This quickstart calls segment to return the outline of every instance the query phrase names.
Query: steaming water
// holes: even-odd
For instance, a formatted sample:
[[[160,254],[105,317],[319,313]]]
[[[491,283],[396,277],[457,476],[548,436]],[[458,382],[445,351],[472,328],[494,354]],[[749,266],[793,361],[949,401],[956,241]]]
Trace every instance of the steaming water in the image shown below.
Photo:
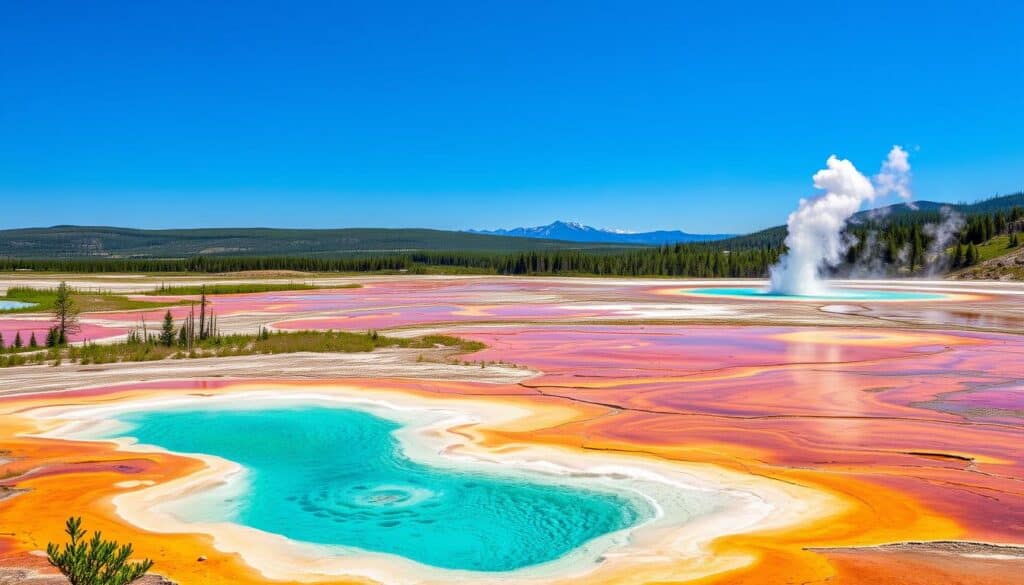
[[[780,293],[765,289],[736,287],[711,287],[707,288],[682,289],[682,293],[739,298],[752,298],[786,300],[845,301],[893,301],[940,300],[946,298],[944,294],[903,291],[898,291],[867,289],[831,289],[821,294],[805,295],[795,295]]]
[[[621,494],[559,483],[545,476],[497,475],[433,467],[407,459],[394,435],[400,424],[361,411],[315,406],[284,408],[276,407],[259,410],[216,409],[188,410],[180,409],[141,411],[119,415],[118,420],[128,424],[114,436],[128,436],[175,452],[213,454],[245,466],[244,487],[232,495],[174,511],[188,521],[231,521],[305,542],[354,547],[369,551],[391,553],[439,567],[483,571],[506,571],[554,560],[594,538],[632,526],[653,514],[646,504]]]
[[[811,296],[818,298],[831,294],[821,276],[821,271],[828,266],[837,266],[851,243],[851,239],[842,237],[845,226],[863,204],[890,193],[896,193],[907,201],[910,197],[908,153],[899,146],[893,146],[873,182],[858,171],[851,161],[832,156],[828,158],[826,168],[818,171],[813,177],[814,187],[825,192],[815,197],[801,199],[797,209],[787,218],[786,254],[770,269],[771,292],[786,295]]]
[[[35,303],[29,303],[17,301],[4,300],[0,300],[0,311],[25,308],[35,306]]]

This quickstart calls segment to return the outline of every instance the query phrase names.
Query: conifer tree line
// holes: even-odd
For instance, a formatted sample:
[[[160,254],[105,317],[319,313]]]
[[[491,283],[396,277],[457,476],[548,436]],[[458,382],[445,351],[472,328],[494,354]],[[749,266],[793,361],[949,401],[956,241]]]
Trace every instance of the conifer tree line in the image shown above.
[[[393,271],[411,268],[412,263],[408,255],[383,255],[379,256],[335,257],[276,256],[272,257],[252,256],[233,257],[229,256],[199,256],[181,259],[147,258],[66,258],[28,259],[0,257],[0,271],[29,270],[86,273],[140,273],[173,272],[214,273],[255,270],[291,270],[313,272],[360,272]]]
[[[1016,247],[1019,241],[1019,232],[1024,231],[1024,207],[1014,207],[1010,209],[970,215],[962,219],[963,224],[947,243],[949,250],[941,250],[946,255],[939,257],[927,257],[935,236],[929,228],[948,220],[948,216],[943,216],[938,212],[919,212],[915,214],[869,222],[851,227],[848,232],[856,242],[848,249],[845,266],[840,268],[840,272],[849,272],[873,259],[889,273],[903,272],[916,273],[932,268],[955,269],[975,264],[979,259],[978,246],[998,236],[1009,235],[1008,248]]]
[[[432,267],[482,273],[512,275],[558,275],[659,276],[694,278],[734,277],[764,277],[784,252],[785,227],[779,227],[752,234],[713,242],[599,250],[570,249],[503,253],[428,251],[370,256],[316,257],[290,256],[200,256],[182,259],[133,258],[113,259],[26,259],[0,258],[0,271],[25,270],[90,273],[117,272],[173,272],[214,273],[268,270],[290,270],[308,272],[329,272],[427,271]],[[1008,235],[1010,246],[1016,245],[1024,228],[1024,207],[969,214],[960,229],[937,250],[933,227],[945,221],[939,212],[918,211],[862,221],[849,226],[846,236],[851,243],[844,262],[834,270],[838,274],[858,274],[863,270],[875,274],[919,274],[966,266],[979,260],[977,246],[997,236]],[[196,334],[201,336],[208,324],[201,310]]]

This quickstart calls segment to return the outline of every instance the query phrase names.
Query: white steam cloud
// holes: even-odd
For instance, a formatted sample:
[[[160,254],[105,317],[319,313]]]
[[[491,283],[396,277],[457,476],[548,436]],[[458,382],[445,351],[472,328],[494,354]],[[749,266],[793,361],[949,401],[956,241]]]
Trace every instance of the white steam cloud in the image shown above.
[[[936,224],[928,224],[924,226],[923,230],[931,239],[925,258],[927,264],[926,275],[930,277],[940,273],[949,267],[950,260],[945,250],[953,241],[965,224],[964,217],[952,208],[944,205],[940,210],[940,222]]]
[[[884,196],[893,192],[913,207],[912,198],[912,193],[910,189],[910,166],[908,160],[909,154],[903,149],[897,145],[892,147],[886,159],[883,163],[880,173],[874,177],[876,196]]]
[[[790,214],[787,222],[788,234],[785,241],[788,251],[771,270],[771,292],[794,295],[821,295],[826,288],[821,278],[821,271],[840,262],[851,242],[842,235],[848,221],[866,201],[873,201],[876,197],[894,193],[905,199],[911,197],[908,155],[901,147],[893,146],[874,183],[857,170],[850,161],[832,156],[827,159],[827,168],[819,171],[813,177],[814,186],[826,193],[810,199],[801,199],[797,210]]]

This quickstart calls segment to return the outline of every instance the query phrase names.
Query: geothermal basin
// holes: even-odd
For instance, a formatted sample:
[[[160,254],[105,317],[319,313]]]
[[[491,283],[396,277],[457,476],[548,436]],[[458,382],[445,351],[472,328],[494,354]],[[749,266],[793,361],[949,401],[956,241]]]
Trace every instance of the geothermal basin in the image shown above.
[[[72,513],[157,561],[156,571],[179,583],[522,583],[750,583],[827,580],[832,583],[1015,583],[1023,553],[1024,504],[1021,498],[1024,377],[1024,286],[1008,283],[887,281],[839,288],[882,295],[843,300],[849,310],[836,311],[832,299],[802,297],[779,303],[757,295],[764,281],[360,277],[362,287],[211,296],[224,332],[306,328],[376,330],[388,336],[454,335],[486,346],[472,353],[451,355],[424,349],[389,349],[353,354],[281,354],[114,364],[9,367],[0,378],[0,524],[0,571],[50,570],[38,552],[46,542],[61,542],[63,522]],[[165,310],[83,313],[81,335],[103,342],[142,319],[156,323]],[[28,314],[0,319],[4,331],[47,326],[46,316]]]
[[[213,536],[217,549],[236,553],[268,577],[312,578],[323,573],[364,577],[388,583],[422,583],[446,580],[474,583],[575,579],[587,574],[620,573],[623,567],[665,575],[664,558],[700,558],[700,543],[744,527],[788,523],[784,509],[801,508],[794,494],[768,485],[752,486],[734,476],[608,454],[577,455],[528,445],[508,453],[483,450],[450,429],[476,425],[519,424],[525,419],[567,415],[517,405],[429,399],[337,385],[227,384],[211,393],[159,397],[148,392],[114,404],[40,408],[31,416],[47,430],[39,437],[113,445],[123,460],[131,453],[181,455],[202,461],[209,471],[114,497],[118,514],[149,530],[169,535],[191,530]],[[809,500],[828,501],[808,491]],[[136,479],[131,487],[149,485]]]

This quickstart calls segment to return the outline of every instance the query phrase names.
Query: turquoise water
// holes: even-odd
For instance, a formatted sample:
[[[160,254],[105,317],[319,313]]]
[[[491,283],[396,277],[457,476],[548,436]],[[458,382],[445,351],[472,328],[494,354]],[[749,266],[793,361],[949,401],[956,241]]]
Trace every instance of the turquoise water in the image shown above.
[[[908,300],[938,300],[946,298],[944,294],[901,291],[866,289],[834,289],[820,295],[789,295],[770,292],[764,289],[737,287],[712,287],[685,289],[680,292],[686,293],[741,298],[758,298],[783,300],[798,299],[834,301],[885,301]]]
[[[506,571],[554,560],[593,538],[634,525],[652,513],[625,496],[555,483],[544,478],[532,480],[519,476],[467,472],[429,466],[407,459],[393,434],[401,425],[361,411],[313,406],[279,408],[260,410],[211,409],[147,411],[120,415],[117,419],[133,427],[114,435],[136,437],[140,443],[160,446],[174,452],[211,454],[239,463],[247,469],[246,486],[241,496],[227,497],[210,505],[188,506],[189,521],[231,521],[305,542],[356,547],[369,551],[391,553],[437,567],[483,571]]]
[[[29,307],[36,305],[33,303],[29,303],[17,301],[4,300],[0,300],[0,311],[5,310],[17,309]]]

